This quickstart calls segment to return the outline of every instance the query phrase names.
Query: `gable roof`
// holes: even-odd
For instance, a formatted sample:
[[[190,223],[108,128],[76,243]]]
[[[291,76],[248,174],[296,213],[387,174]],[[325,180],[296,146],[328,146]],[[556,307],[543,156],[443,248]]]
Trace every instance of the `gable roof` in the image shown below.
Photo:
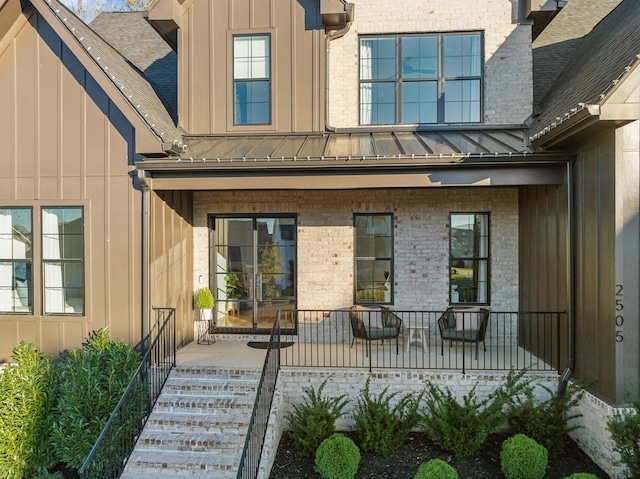
[[[167,109],[174,122],[177,122],[177,55],[154,28],[147,21],[148,15],[147,11],[131,11],[129,12],[102,12],[91,22],[89,26],[142,73],[145,78],[149,81]]]
[[[91,61],[102,70],[109,82],[115,86],[124,99],[159,141],[165,144],[162,148],[176,150],[182,148],[182,134],[176,126],[167,110],[149,82],[119,53],[65,6],[56,0],[31,0],[32,4],[44,15],[43,8],[48,9],[59,21],[58,25],[51,25],[55,30],[61,26],[70,33],[87,56],[79,59],[86,68]]]
[[[615,91],[640,65],[640,0],[624,0],[585,37],[541,104],[542,113],[535,118],[530,128],[530,140],[535,142],[552,133],[566,122],[577,122],[580,118],[598,115],[599,108]]]

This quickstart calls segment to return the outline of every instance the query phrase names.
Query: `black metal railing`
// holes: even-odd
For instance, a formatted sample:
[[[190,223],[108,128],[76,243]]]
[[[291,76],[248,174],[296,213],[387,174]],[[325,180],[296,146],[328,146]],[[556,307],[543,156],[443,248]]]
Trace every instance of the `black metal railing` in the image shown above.
[[[466,370],[493,370],[528,369],[536,371],[561,371],[561,332],[566,325],[566,312],[487,312],[484,332],[479,334],[480,311],[463,311],[454,313],[460,317],[452,324],[443,323],[444,311],[390,311],[402,321],[396,337],[393,333],[392,324],[384,320],[384,308],[365,308],[358,310],[297,310],[298,331],[296,335],[282,334],[281,341],[294,341],[295,345],[282,351],[281,364],[290,367],[377,368]],[[355,314],[362,320],[361,327],[370,332],[369,336],[358,330]]]
[[[174,308],[154,308],[157,317],[151,332],[135,347],[143,354],[142,361],[117,405],[79,471],[80,479],[115,479],[119,478],[134,447],[136,442],[176,360],[176,317]]]
[[[273,399],[280,365],[280,348],[281,344],[280,311],[278,311],[271,333],[264,363],[251,418],[249,424],[246,438],[238,469],[237,479],[253,479],[257,477]]]

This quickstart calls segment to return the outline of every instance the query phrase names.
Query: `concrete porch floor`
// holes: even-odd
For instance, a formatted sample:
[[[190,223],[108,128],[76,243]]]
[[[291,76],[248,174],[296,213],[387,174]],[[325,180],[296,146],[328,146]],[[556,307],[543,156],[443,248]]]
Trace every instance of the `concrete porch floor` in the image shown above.
[[[218,338],[215,343],[209,344],[198,344],[195,340],[178,350],[176,357],[176,362],[178,366],[213,366],[217,367],[252,368],[262,369],[266,353],[266,350],[255,349],[247,346],[248,339],[240,340],[231,340],[224,338]],[[263,337],[258,341],[266,341],[269,337]]]

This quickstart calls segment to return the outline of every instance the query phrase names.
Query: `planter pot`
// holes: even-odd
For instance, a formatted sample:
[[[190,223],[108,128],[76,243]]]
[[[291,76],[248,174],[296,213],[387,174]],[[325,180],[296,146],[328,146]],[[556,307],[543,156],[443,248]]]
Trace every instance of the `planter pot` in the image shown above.
[[[213,311],[210,307],[206,309],[200,309],[200,320],[212,320],[213,318]]]

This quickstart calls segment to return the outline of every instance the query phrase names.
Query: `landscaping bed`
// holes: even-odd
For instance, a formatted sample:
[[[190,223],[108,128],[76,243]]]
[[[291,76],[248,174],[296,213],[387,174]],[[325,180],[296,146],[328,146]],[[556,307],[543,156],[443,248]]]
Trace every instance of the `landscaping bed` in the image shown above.
[[[356,479],[372,478],[391,479],[395,478],[412,479],[422,463],[434,458],[442,459],[455,468],[460,479],[495,479],[503,477],[500,464],[500,453],[502,442],[508,437],[499,434],[491,435],[483,446],[481,454],[465,458],[457,458],[434,443],[423,433],[409,433],[409,435],[401,448],[385,458],[363,452]],[[321,477],[314,470],[313,460],[301,456],[294,447],[289,433],[285,431],[279,444],[275,460],[269,479],[295,479]],[[562,479],[576,472],[592,473],[600,479],[608,479],[608,475],[601,469],[571,440],[567,438],[564,452],[558,458],[550,458],[545,479]],[[355,433],[345,432],[346,435],[356,440]]]

